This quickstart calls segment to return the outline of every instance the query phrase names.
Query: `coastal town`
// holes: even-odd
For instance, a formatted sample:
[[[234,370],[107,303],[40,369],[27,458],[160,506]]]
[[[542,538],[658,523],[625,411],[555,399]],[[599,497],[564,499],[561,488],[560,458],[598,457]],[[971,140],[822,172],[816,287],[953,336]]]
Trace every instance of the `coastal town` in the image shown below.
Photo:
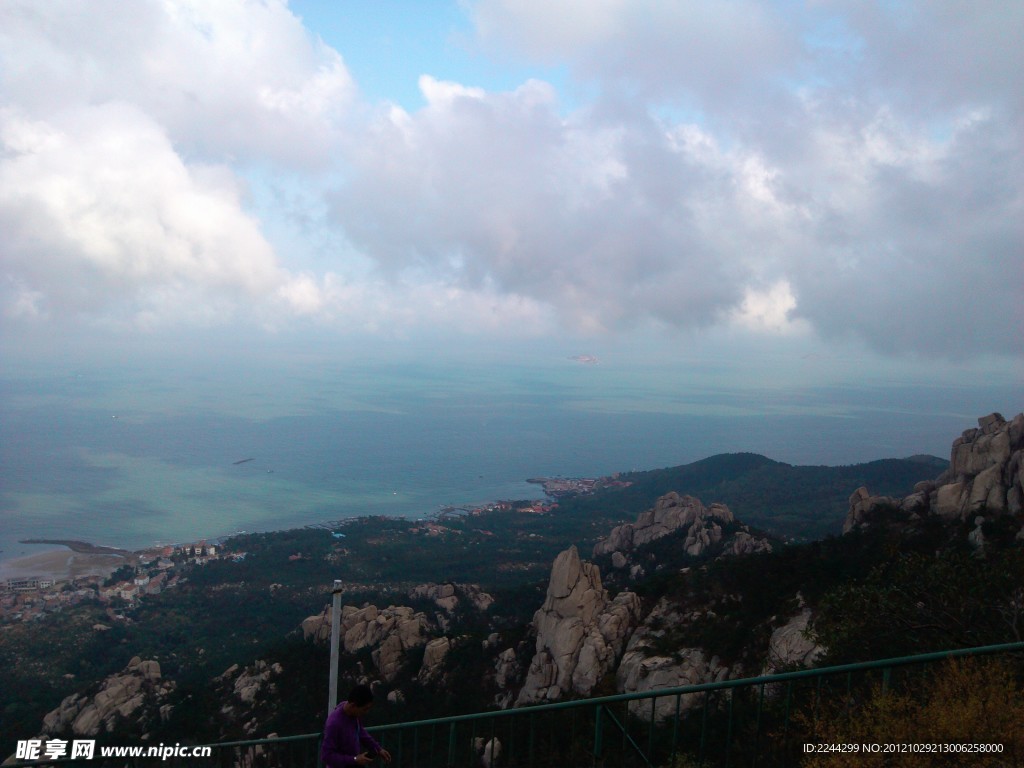
[[[111,621],[127,621],[126,612],[147,598],[173,588],[186,578],[187,569],[226,557],[237,560],[246,558],[244,552],[226,552],[220,544],[201,541],[187,544],[159,546],[136,552],[96,546],[84,542],[57,540],[29,540],[23,543],[61,545],[70,549],[69,557],[98,558],[106,563],[106,568],[94,568],[84,573],[60,577],[54,572],[44,575],[22,576],[0,580],[0,625],[38,620],[47,615],[84,602],[97,602],[104,606]],[[455,519],[493,513],[541,515],[555,513],[558,507],[558,499],[576,495],[588,495],[605,488],[627,487],[631,484],[616,474],[608,477],[588,478],[547,477],[533,478],[526,481],[543,487],[547,499],[502,500],[462,506],[446,505],[429,517],[417,521],[409,533],[432,537],[444,535],[452,531],[445,523]],[[338,541],[338,555],[345,556],[343,528],[351,518],[327,523],[316,523],[306,527],[328,529]],[[301,560],[301,552],[292,557]]]
[[[183,578],[184,566],[202,565],[223,556],[216,545],[202,542],[156,547],[133,553],[124,552],[120,557],[123,563],[107,574],[94,572],[67,578],[59,578],[52,575],[9,578],[0,583],[0,624],[38,620],[47,615],[84,602],[96,601],[105,606],[110,620],[125,620],[123,610],[136,605],[147,597],[175,587]],[[245,554],[233,553],[229,556],[237,559]]]

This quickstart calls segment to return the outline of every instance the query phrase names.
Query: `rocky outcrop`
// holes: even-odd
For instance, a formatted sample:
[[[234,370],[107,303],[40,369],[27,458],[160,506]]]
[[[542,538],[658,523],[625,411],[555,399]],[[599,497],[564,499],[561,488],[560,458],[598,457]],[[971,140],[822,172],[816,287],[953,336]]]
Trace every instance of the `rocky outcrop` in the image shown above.
[[[102,733],[113,732],[121,719],[136,719],[145,716],[146,712],[159,712],[160,717],[166,719],[170,714],[170,708],[163,701],[174,688],[173,682],[162,680],[159,662],[134,657],[121,673],[107,677],[93,697],[75,694],[64,699],[58,707],[45,716],[43,726],[44,734],[57,736],[71,731],[75,736],[94,737]]]
[[[442,583],[444,584],[425,584],[414,587],[408,594],[411,600],[423,599],[431,600],[440,610],[432,617],[442,632],[447,632],[452,626],[454,613],[462,606],[467,606],[479,612],[486,612],[494,602],[494,598],[474,584]]]
[[[812,614],[811,610],[803,603],[802,596],[797,596],[801,608],[784,624],[774,629],[770,637],[767,657],[763,673],[770,674],[789,669],[811,667],[824,652],[824,648],[816,644],[810,637],[807,630]]]
[[[860,488],[851,496],[849,513],[844,524],[844,533],[873,523],[895,510],[912,519],[935,515],[947,520],[971,520],[978,515],[993,517],[1008,515],[1020,518],[1024,513],[1024,412],[1008,421],[999,414],[993,413],[978,420],[978,427],[967,430],[953,442],[949,467],[938,479],[917,483],[912,494],[902,499],[870,495],[867,488]]]
[[[722,522],[733,522],[733,515],[725,505],[715,503],[708,509],[696,498],[671,492],[659,498],[653,508],[640,514],[635,523],[627,523],[613,529],[609,536],[595,545],[593,552],[594,556],[617,552],[624,553],[686,527],[697,525],[705,529],[717,529],[720,538],[720,527],[709,518]],[[695,536],[694,543],[688,542],[687,552],[697,540]]]
[[[256,735],[261,725],[261,719],[258,713],[261,707],[269,703],[276,704],[280,698],[278,683],[284,674],[284,668],[278,663],[269,664],[264,660],[257,660],[252,664],[243,668],[237,664],[233,665],[215,679],[222,703],[220,714],[228,721],[239,723],[247,736]]]
[[[762,537],[752,535],[748,530],[740,530],[735,532],[725,547],[722,553],[723,556],[739,556],[772,551],[771,543],[766,539]]]
[[[429,623],[425,614],[404,606],[391,606],[381,610],[371,604],[360,608],[344,605],[340,619],[341,648],[347,653],[356,653],[367,648],[372,649],[372,659],[379,672],[385,680],[392,680],[401,667],[406,653],[409,649],[426,644],[429,639]],[[329,641],[332,616],[332,609],[329,605],[322,614],[307,618],[301,625],[304,637],[322,641]]]
[[[448,637],[440,637],[429,641],[426,645],[421,668],[416,678],[421,684],[432,681],[440,676],[447,656],[453,645]]]
[[[252,704],[261,692],[265,690],[271,694],[276,693],[276,688],[270,680],[284,673],[281,665],[277,663],[269,665],[264,660],[258,660],[252,666],[245,669],[236,678],[233,685],[234,694],[240,701],[246,704]]]
[[[640,617],[640,600],[633,592],[622,592],[612,601],[602,586],[600,572],[595,565],[581,560],[574,546],[558,555],[554,562],[545,602],[534,616],[532,626],[537,635],[535,652],[516,704],[521,705],[557,700],[568,694],[587,695],[604,675],[613,669],[626,640]]]
[[[886,496],[872,496],[866,487],[860,487],[853,492],[849,499],[849,511],[843,529],[844,534],[856,527],[868,525],[888,513],[901,508],[901,500]]]
[[[464,584],[447,583],[443,584],[425,584],[414,587],[409,593],[410,599],[428,599],[432,601],[440,608],[449,613],[454,612],[462,602],[467,602],[478,611],[486,611],[494,602],[494,598],[474,584]]]
[[[613,568],[621,569],[631,565],[628,555],[632,550],[680,530],[686,530],[686,537],[680,548],[690,556],[700,556],[724,540],[723,525],[736,522],[727,505],[714,503],[707,507],[694,497],[672,492],[657,499],[653,508],[640,514],[635,523],[627,523],[613,529],[609,536],[596,544],[593,550],[593,557],[611,554]],[[743,554],[761,551],[771,551],[771,544],[765,539],[752,536],[748,528],[744,526],[724,544],[723,555]]]
[[[677,626],[687,621],[671,603],[662,599],[633,634],[628,643],[616,674],[617,689],[624,693],[642,692],[668,687],[692,685],[723,680],[729,676],[729,669],[723,665],[717,656],[709,655],[701,648],[676,647],[670,655],[656,651],[659,639],[664,636],[667,627]],[[655,719],[660,720],[675,716],[676,708],[675,697],[663,697],[655,700]],[[700,704],[703,694],[687,694],[680,698],[680,713]],[[648,716],[650,702],[630,703],[631,712]]]
[[[499,654],[495,660],[494,668],[495,670],[495,683],[499,690],[505,690],[511,687],[513,683],[519,679],[521,674],[521,668],[514,648],[507,648]]]

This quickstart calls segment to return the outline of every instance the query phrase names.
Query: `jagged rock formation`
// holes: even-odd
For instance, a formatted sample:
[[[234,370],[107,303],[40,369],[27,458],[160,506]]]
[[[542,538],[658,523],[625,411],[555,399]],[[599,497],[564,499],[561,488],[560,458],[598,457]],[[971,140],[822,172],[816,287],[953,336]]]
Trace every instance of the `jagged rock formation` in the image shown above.
[[[593,552],[594,556],[617,552],[624,553],[667,535],[681,528],[698,524],[704,543],[714,536],[715,527],[719,539],[721,532],[720,526],[709,518],[728,523],[733,521],[733,515],[724,504],[714,504],[708,509],[697,499],[688,495],[680,497],[678,493],[672,492],[659,498],[653,508],[640,514],[635,523],[628,523],[615,527],[609,536],[595,545]],[[688,542],[687,551],[696,543],[700,534],[696,534],[693,545]],[[692,553],[699,554],[699,549]]]
[[[43,728],[44,734],[57,736],[70,730],[75,736],[94,737],[102,733],[114,731],[119,720],[138,717],[144,714],[144,710],[158,711],[163,720],[169,717],[171,709],[164,701],[174,688],[174,682],[162,680],[159,662],[134,657],[121,673],[108,677],[94,696],[75,694],[65,698],[58,707],[44,717]]]
[[[594,557],[611,553],[613,567],[620,569],[630,564],[628,554],[631,550],[661,538],[681,529],[688,529],[682,548],[688,555],[699,556],[723,540],[723,525],[736,522],[734,516],[725,504],[714,503],[707,507],[694,497],[671,492],[657,499],[653,508],[640,514],[635,523],[626,523],[613,529],[610,535],[596,544],[593,551]],[[759,551],[771,551],[771,544],[765,539],[752,536],[744,525],[725,546],[723,554],[747,554]]]
[[[219,712],[227,718],[240,722],[245,733],[250,736],[256,735],[260,727],[260,720],[253,712],[259,704],[269,699],[275,701],[279,699],[280,695],[277,682],[285,672],[279,663],[268,664],[265,660],[258,660],[251,665],[243,668],[237,664],[233,665],[215,679],[215,683],[220,684],[224,703]]]
[[[675,648],[670,656],[656,651],[657,640],[665,635],[665,627],[677,626],[688,621],[668,600],[662,598],[630,638],[616,674],[617,689],[624,693],[640,692],[663,688],[698,684],[723,680],[729,676],[730,670],[722,664],[717,656],[709,655],[701,648]],[[655,706],[655,718],[660,720],[675,716],[676,706],[674,696],[657,699]],[[680,711],[684,712],[700,703],[701,694],[687,694],[680,699]],[[650,702],[630,704],[632,713],[639,714],[641,705],[645,716],[649,713]]]
[[[269,665],[263,660],[258,660],[252,667],[244,670],[235,680],[233,687],[235,695],[244,703],[252,703],[256,698],[258,693],[266,686],[272,694],[275,689],[274,684],[269,682],[272,677],[280,675],[283,671],[281,665],[277,663]]]
[[[869,525],[886,512],[898,510],[914,518],[936,515],[947,520],[968,520],[977,515],[1000,516],[1008,514],[1019,518],[1024,512],[1024,412],[1007,422],[998,412],[978,419],[978,428],[969,429],[953,442],[949,468],[934,481],[917,483],[912,494],[902,499],[871,495],[866,488],[858,488],[850,498],[850,509],[843,527],[844,534],[860,526]]]
[[[460,605],[467,603],[477,611],[486,612],[494,602],[494,598],[480,589],[478,585],[472,584],[466,584],[444,583],[445,584],[426,584],[415,587],[408,593],[411,599],[429,599],[442,610],[433,617],[442,632],[446,632],[451,628],[453,615]]]
[[[421,668],[416,679],[422,684],[433,680],[441,675],[447,655],[452,647],[452,641],[447,637],[440,637],[429,641],[426,645]]]
[[[800,608],[786,623],[773,630],[769,643],[768,653],[763,673],[770,674],[787,669],[811,667],[823,653],[825,649],[818,645],[808,636],[807,629],[813,612],[804,603],[799,593],[797,597]]]
[[[426,584],[415,587],[409,592],[409,598],[414,599],[426,598],[432,601],[446,612],[453,613],[460,604],[460,599],[467,601],[478,611],[486,611],[494,602],[494,598],[480,589],[479,585],[473,584],[462,584],[446,583],[444,584]]]
[[[609,600],[607,592],[603,589],[599,569],[594,565],[580,560],[578,550],[574,546],[558,555],[554,562],[545,602],[535,614],[532,625],[537,635],[536,648],[525,682],[516,701],[517,705],[556,700],[568,694],[587,695],[604,675],[612,669],[630,632],[640,617],[640,600],[633,592],[622,592],[613,600]]]
[[[495,683],[500,690],[506,690],[521,676],[521,668],[518,662],[517,656],[514,648],[507,648],[497,656],[494,667],[495,671]]]
[[[425,614],[404,606],[390,606],[382,610],[370,604],[361,608],[344,605],[340,619],[341,646],[346,653],[355,653],[371,647],[373,661],[384,680],[391,681],[401,668],[407,650],[428,643],[429,623]],[[323,614],[309,617],[302,622],[301,626],[304,637],[323,642],[329,641],[332,616],[332,608],[328,605]]]

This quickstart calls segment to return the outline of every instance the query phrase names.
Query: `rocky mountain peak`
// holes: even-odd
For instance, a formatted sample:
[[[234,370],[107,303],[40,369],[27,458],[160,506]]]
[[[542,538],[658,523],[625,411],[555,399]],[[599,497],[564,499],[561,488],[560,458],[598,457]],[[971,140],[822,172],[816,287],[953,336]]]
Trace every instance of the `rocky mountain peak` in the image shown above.
[[[1019,518],[1024,514],[1024,412],[1007,421],[999,412],[978,418],[978,427],[967,430],[953,442],[949,467],[935,480],[918,483],[911,494],[902,499],[873,495],[865,488],[858,488],[850,498],[850,509],[843,529],[844,533],[869,524],[885,511],[897,509],[909,515],[912,519],[935,515],[947,520],[969,520],[979,516],[999,517],[1009,515]]]
[[[593,550],[594,558],[611,553],[615,567],[624,567],[630,562],[629,554],[632,550],[680,530],[687,530],[687,536],[681,547],[687,555],[698,556],[706,552],[708,548],[723,541],[723,526],[736,522],[733,514],[725,504],[713,503],[706,507],[698,498],[671,492],[658,498],[652,508],[640,514],[635,523],[628,523],[615,527],[608,536],[597,543]],[[767,540],[752,536],[744,525],[723,550],[727,554],[747,554],[757,551],[771,551],[771,546]]]
[[[596,565],[581,560],[577,548],[573,546],[556,556],[544,604],[534,615],[532,626],[536,634],[536,649],[523,687],[516,701],[520,705],[556,700],[570,694],[588,695],[601,678],[611,670],[621,654],[624,643],[640,618],[641,607],[638,595],[624,591],[611,601],[602,585],[600,572]]]

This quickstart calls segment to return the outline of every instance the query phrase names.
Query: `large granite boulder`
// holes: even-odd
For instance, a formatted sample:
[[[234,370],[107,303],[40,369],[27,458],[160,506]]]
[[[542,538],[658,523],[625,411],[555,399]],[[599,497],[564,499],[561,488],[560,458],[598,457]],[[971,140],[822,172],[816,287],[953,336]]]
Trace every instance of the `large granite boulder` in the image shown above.
[[[427,683],[439,677],[443,670],[445,660],[452,646],[451,640],[447,637],[441,637],[430,640],[425,646],[422,664],[416,679],[421,683]]]
[[[807,631],[813,613],[803,602],[802,597],[798,594],[799,610],[782,625],[774,629],[770,637],[767,657],[764,668],[764,674],[773,674],[777,672],[797,668],[812,667],[824,652],[824,648],[816,644]]]
[[[613,668],[631,631],[639,619],[641,608],[639,598],[632,592],[622,592],[612,601],[602,586],[600,572],[595,565],[581,560],[574,546],[558,555],[554,563],[545,602],[535,614],[532,624],[537,636],[535,653],[516,703],[520,705],[557,700],[569,694],[588,695],[599,680]]]

